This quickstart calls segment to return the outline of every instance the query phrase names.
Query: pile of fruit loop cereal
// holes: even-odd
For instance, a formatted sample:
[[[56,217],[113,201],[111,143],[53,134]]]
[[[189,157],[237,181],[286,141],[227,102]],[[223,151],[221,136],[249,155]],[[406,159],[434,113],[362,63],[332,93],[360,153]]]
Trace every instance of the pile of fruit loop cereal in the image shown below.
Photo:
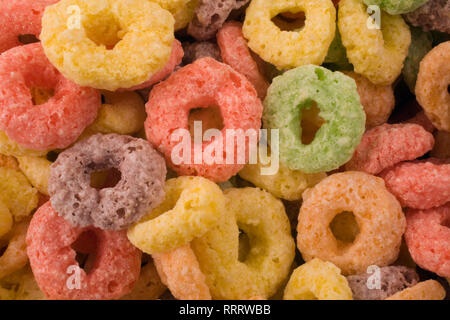
[[[0,300],[450,300],[450,0],[0,0]]]

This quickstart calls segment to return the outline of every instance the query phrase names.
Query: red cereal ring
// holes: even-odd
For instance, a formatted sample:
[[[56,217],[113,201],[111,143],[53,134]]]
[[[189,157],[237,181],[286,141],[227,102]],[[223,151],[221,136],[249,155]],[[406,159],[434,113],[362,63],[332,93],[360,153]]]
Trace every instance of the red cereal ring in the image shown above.
[[[129,91],[140,90],[151,86],[163,80],[167,77],[174,71],[175,67],[179,65],[182,60],[184,55],[184,51],[180,41],[175,39],[172,45],[172,51],[169,60],[161,70],[151,76],[150,79],[139,85],[129,88],[125,89],[121,89],[118,91]]]
[[[385,170],[379,176],[384,179],[387,189],[398,199],[402,206],[417,209],[428,209],[441,206],[450,201],[450,160],[430,159],[420,161],[406,162],[400,163],[393,167]]]
[[[241,130],[245,133],[252,129],[258,135],[261,124],[262,111],[263,107],[252,84],[242,75],[227,65],[207,57],[195,61],[195,62],[180,69],[163,82],[155,86],[151,92],[146,106],[147,116],[145,127],[147,138],[159,151],[163,153],[169,166],[180,175],[202,176],[217,182],[225,181],[242,169],[244,165],[238,162],[238,143],[234,143],[234,157],[233,161],[226,161],[226,137],[228,129]],[[181,138],[175,140],[173,133],[180,133],[179,129],[183,130],[182,137],[188,129],[189,111],[196,108],[206,108],[210,106],[219,106],[222,115],[224,127],[219,138],[202,144],[201,149],[205,155],[205,150],[211,143],[222,142],[224,156],[222,160],[223,164],[209,163],[203,158],[201,162],[193,156],[197,148],[192,145],[187,161],[182,160],[175,164],[172,160],[172,150],[181,143]],[[245,163],[248,158],[248,152],[245,152]],[[245,146],[250,140],[247,136]]]
[[[423,155],[432,149],[434,144],[434,140],[433,135],[425,130],[422,126],[415,124],[383,124],[367,131],[363,136],[360,144],[357,148],[351,160],[345,166],[346,170],[351,171],[362,171],[374,175],[379,173],[383,170],[402,161],[413,160]]]
[[[23,45],[25,41],[21,40],[21,36],[34,35],[37,39],[41,31],[41,20],[45,7],[60,1],[58,0],[9,0],[0,2],[0,53],[17,46]]]
[[[94,228],[77,228],[73,227],[55,212],[49,202],[44,205],[34,214],[27,233],[27,253],[29,257],[31,267],[37,283],[48,299],[82,300],[87,299],[117,299],[131,291],[139,276],[141,261],[141,252],[128,241],[125,231],[105,231]],[[86,232],[94,233],[96,240],[95,252],[91,252],[86,264],[91,267],[89,273],[80,268],[76,259],[76,252],[72,247],[79,237],[83,238]],[[83,251],[89,251],[89,246],[81,245]],[[78,269],[79,281],[75,279],[77,273]],[[75,287],[79,284],[79,288]]]
[[[440,207],[426,210],[421,210],[409,209],[406,214],[407,227],[405,234],[405,239],[410,253],[414,261],[422,268],[433,272],[443,277],[450,277],[450,230],[449,226],[450,218],[450,203]]]
[[[51,64],[46,57],[39,42],[27,45],[13,48],[0,55],[0,130],[5,131],[9,138],[25,147],[36,150],[42,150],[64,148],[68,146],[76,140],[87,126],[93,122],[101,105],[101,96],[97,90],[79,86],[63,77]],[[38,105],[34,104],[30,90],[36,88],[54,90],[53,96],[45,103]]]
[[[269,84],[262,74],[259,72],[258,65],[252,57],[245,38],[244,37],[242,31],[242,23],[236,21],[232,21],[224,24],[217,34],[217,42],[220,48],[222,59],[223,61],[237,71],[242,73],[254,86],[258,93],[258,95],[262,100],[265,98]]]

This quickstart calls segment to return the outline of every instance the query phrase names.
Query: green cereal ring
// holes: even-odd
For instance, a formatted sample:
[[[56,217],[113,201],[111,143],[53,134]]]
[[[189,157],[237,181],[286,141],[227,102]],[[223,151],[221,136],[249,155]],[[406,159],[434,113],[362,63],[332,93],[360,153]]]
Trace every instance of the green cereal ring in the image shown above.
[[[411,12],[417,9],[429,1],[427,0],[362,0],[367,5],[376,5],[389,14],[394,15],[402,14]]]
[[[273,80],[264,103],[263,123],[265,128],[279,129],[280,145],[280,161],[293,170],[300,170],[306,173],[329,171],[339,168],[343,164],[350,160],[364,132],[366,117],[358,95],[355,81],[340,72],[333,72],[322,67],[311,65],[306,65],[288,71]],[[317,132],[314,139],[308,146],[301,143],[302,129],[300,125],[302,117],[302,110],[310,108],[315,101],[320,111],[319,116],[326,121]]]
[[[433,47],[432,43],[433,39],[430,33],[422,31],[422,29],[420,28],[411,27],[411,46],[410,44],[408,55],[404,63],[404,66],[402,71],[403,77],[405,81],[412,93],[415,93],[415,86],[419,69],[420,63],[425,56]]]

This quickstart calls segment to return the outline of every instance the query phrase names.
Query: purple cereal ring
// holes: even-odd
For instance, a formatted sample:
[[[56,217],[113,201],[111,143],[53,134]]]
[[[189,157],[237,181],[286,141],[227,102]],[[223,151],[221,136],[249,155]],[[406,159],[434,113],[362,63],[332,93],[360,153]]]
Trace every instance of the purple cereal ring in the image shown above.
[[[51,204],[58,213],[73,225],[81,227],[93,226],[103,229],[117,230],[127,228],[161,203],[164,197],[164,185],[166,173],[166,167],[163,157],[145,140],[123,135],[111,134],[105,135],[97,134],[76,144],[71,148],[62,152],[51,166],[49,181],[49,191]],[[112,168],[119,170],[121,174],[120,180],[115,186],[98,190],[90,186],[90,176],[92,172],[107,170]]]
[[[25,41],[21,41],[21,36],[26,36],[31,35],[37,38],[41,31],[41,20],[45,7],[60,1],[58,0],[2,0],[0,3],[0,54],[9,49],[18,46],[23,45]]]
[[[78,300],[107,299],[117,299],[131,291],[139,276],[141,261],[141,252],[128,241],[125,231],[106,231],[95,228],[77,228],[72,226],[55,212],[48,201],[47,203],[40,207],[33,217],[27,232],[27,252],[35,279],[39,287],[49,299]],[[94,245],[88,247],[84,246],[83,253],[89,254],[83,270],[76,260],[76,252],[72,246],[85,236],[94,240]]]
[[[69,146],[80,136],[84,129],[94,121],[101,106],[101,97],[99,91],[91,88],[81,87],[67,79],[50,63],[45,55],[40,43],[35,43],[13,48],[0,55],[0,130],[5,131],[9,138],[22,146],[35,150],[63,149]],[[54,91],[52,96],[45,102],[41,104],[34,102],[30,89],[42,89]]]

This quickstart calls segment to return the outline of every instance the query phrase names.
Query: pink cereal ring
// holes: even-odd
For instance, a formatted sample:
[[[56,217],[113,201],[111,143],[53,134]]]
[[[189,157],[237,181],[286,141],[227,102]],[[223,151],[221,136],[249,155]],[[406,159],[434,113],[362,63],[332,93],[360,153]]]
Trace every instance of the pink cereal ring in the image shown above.
[[[146,110],[148,115],[145,124],[145,129],[148,140],[164,155],[169,166],[180,175],[202,176],[217,182],[224,182],[241,170],[248,159],[248,151],[245,152],[245,161],[239,161],[238,156],[238,143],[229,144],[231,148],[234,144],[234,159],[226,160],[226,137],[231,129],[258,134],[261,125],[262,109],[262,104],[253,86],[244,76],[225,64],[218,62],[211,58],[207,57],[198,60],[180,69],[163,82],[155,86],[151,92],[146,106]],[[180,145],[185,138],[185,131],[189,132],[188,126],[190,110],[197,108],[206,108],[210,106],[219,106],[222,115],[224,127],[219,138],[203,142],[202,146],[196,148],[192,142],[190,150],[186,150],[187,159],[182,159],[175,164],[172,160],[172,150]],[[211,161],[204,157],[199,162],[199,156],[195,156],[197,149],[203,152],[199,155],[208,155],[205,149],[209,150],[215,148],[208,148],[212,142],[223,146],[223,155],[218,153],[219,161]],[[245,139],[245,150],[248,150],[249,140],[248,135]],[[181,133],[182,137],[174,137],[174,133]]]
[[[27,253],[29,257],[31,267],[37,283],[48,299],[80,300],[89,299],[117,299],[131,291],[139,276],[141,260],[141,252],[128,241],[125,231],[106,231],[94,228],[77,228],[73,227],[55,212],[48,201],[36,211],[32,219],[27,234]],[[83,236],[87,232],[94,234],[96,241],[95,251],[91,253],[85,265],[91,266],[89,273],[79,267],[76,257],[76,251],[72,248],[73,244],[78,242],[79,237],[83,243],[90,237]],[[78,243],[77,247],[85,253],[91,249],[88,245]],[[78,272],[79,282],[74,278]]]
[[[413,160],[423,155],[432,149],[434,144],[434,140],[433,135],[425,130],[422,126],[415,124],[384,124],[369,130],[364,134],[360,144],[355,151],[353,157],[345,166],[346,170],[351,171],[362,171],[374,175],[379,173],[383,170],[402,161]]]
[[[5,0],[0,2],[0,53],[17,46],[23,45],[19,38],[20,36],[31,35],[38,37],[41,31],[41,20],[45,7],[60,1],[58,0]]]
[[[450,161],[435,159],[430,158],[426,160],[400,163],[393,167],[385,170],[379,176],[384,179],[387,189],[398,199],[402,206],[417,209],[427,209],[440,206],[450,201]]]
[[[440,207],[426,210],[421,210],[409,209],[406,214],[407,227],[405,234],[405,239],[410,253],[414,261],[421,267],[437,274],[443,277],[450,277],[450,230],[449,226],[450,218],[450,203]]]
[[[67,147],[77,139],[86,127],[94,121],[101,104],[101,96],[97,90],[79,86],[63,77],[51,64],[46,57],[39,42],[27,45],[13,48],[0,55],[0,130],[5,131],[9,138],[25,147],[36,150],[43,150]],[[54,90],[54,95],[45,103],[38,105],[34,105],[30,90],[36,88]]]
[[[149,80],[139,85],[129,88],[125,89],[121,89],[118,91],[129,91],[140,90],[151,86],[163,80],[168,77],[181,62],[184,55],[184,52],[181,43],[175,39],[172,45],[172,51],[169,60],[161,70],[151,76]]]
[[[244,37],[242,31],[242,23],[234,21],[223,24],[225,25],[217,32],[217,42],[220,48],[222,59],[223,61],[237,71],[242,73],[254,86],[258,93],[258,95],[262,100],[265,98],[269,84],[262,74],[259,72],[258,65],[252,57],[245,38]]]

